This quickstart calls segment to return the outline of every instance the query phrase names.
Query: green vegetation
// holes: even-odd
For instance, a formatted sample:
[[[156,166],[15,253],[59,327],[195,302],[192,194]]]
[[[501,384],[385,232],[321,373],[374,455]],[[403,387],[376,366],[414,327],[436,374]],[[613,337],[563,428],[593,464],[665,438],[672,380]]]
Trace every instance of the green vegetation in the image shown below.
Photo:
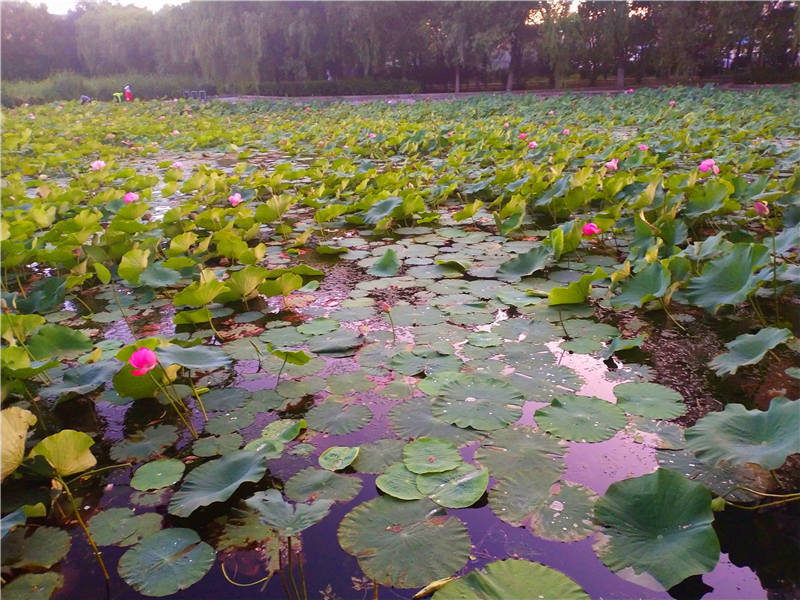
[[[198,593],[219,573],[235,584],[267,583],[271,595],[306,600],[324,589],[307,588],[334,569],[361,568],[368,587],[429,588],[441,599],[496,590],[495,597],[519,594],[520,585],[554,597],[613,596],[581,568],[564,573],[511,556],[526,543],[491,549],[474,524],[554,542],[552,551],[594,535],[595,566],[659,590],[714,569],[722,550],[714,510],[756,511],[800,500],[791,455],[800,452],[796,325],[800,236],[800,152],[795,90],[720,91],[709,88],[645,90],[611,96],[485,97],[437,103],[318,104],[143,101],[126,104],[65,102],[5,110],[2,137],[2,217],[0,221],[4,596],[48,598],[64,585],[98,596],[108,580],[148,596],[167,597],[189,587]],[[695,342],[693,327],[718,341],[706,359],[691,366],[710,380],[726,383],[713,399],[728,406],[705,416],[698,391],[662,366],[656,337],[669,330],[670,351]],[[591,462],[583,474],[568,465],[581,453],[610,439],[603,468]],[[230,586],[229,598],[251,598],[253,590]],[[647,463],[626,462],[643,453]]]

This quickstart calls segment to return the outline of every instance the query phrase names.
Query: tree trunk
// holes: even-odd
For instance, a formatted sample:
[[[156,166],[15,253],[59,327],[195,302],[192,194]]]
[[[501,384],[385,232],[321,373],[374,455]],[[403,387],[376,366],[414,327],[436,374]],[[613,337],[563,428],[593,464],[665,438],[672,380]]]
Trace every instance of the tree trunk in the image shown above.
[[[625,69],[624,65],[618,63],[617,67],[616,80],[616,89],[623,89],[625,86]]]
[[[455,69],[455,93],[460,93],[460,65],[456,64]]]

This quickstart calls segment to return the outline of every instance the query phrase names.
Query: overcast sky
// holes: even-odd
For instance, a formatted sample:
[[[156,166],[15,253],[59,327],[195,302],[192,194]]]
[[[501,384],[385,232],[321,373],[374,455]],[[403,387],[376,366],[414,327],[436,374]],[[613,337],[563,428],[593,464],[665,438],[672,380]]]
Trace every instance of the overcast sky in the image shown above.
[[[70,10],[75,8],[78,0],[27,0],[33,5],[45,4],[51,14],[65,14]],[[113,1],[112,4],[121,4],[125,5],[132,4],[136,6],[147,8],[154,12],[166,5],[172,5],[181,4],[188,0],[128,0],[126,1]]]

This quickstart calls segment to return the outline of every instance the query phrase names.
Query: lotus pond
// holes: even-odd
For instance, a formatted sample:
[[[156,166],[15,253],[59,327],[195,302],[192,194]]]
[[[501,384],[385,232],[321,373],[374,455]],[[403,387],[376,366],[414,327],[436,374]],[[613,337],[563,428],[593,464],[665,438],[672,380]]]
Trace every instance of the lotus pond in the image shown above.
[[[7,600],[94,598],[410,598],[422,589],[434,598],[791,598],[800,588],[800,459],[799,377],[800,122],[795,88],[744,92],[678,88],[609,96],[487,97],[441,102],[343,104],[140,102],[125,105],[64,103],[5,111],[2,138],[2,593]]]

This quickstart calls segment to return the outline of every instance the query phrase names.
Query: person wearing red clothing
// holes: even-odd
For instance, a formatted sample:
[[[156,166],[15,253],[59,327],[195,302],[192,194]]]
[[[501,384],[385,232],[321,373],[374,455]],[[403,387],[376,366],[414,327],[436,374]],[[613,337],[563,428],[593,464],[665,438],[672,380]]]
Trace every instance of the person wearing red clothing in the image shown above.
[[[124,89],[124,93],[126,102],[131,102],[133,97],[132,94],[131,86],[129,85],[125,85]]]

